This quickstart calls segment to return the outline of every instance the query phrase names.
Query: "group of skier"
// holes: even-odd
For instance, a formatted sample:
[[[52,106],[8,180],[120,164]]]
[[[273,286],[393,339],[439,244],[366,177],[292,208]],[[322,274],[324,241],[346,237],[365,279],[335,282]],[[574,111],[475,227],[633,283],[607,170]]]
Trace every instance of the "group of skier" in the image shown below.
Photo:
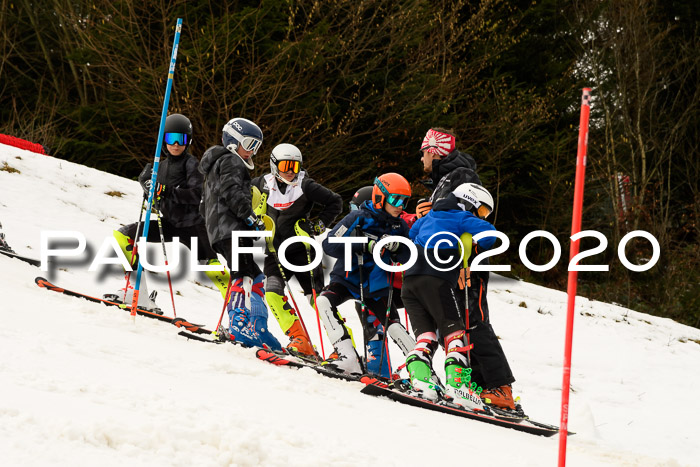
[[[420,146],[422,166],[432,181],[432,195],[418,202],[415,215],[405,212],[412,191],[409,182],[397,172],[378,175],[373,184],[359,189],[352,200],[350,213],[333,225],[342,208],[342,197],[312,179],[304,169],[301,151],[294,145],[285,143],[275,146],[270,153],[270,173],[251,180],[252,161],[264,142],[261,128],[249,119],[233,118],[222,129],[222,144],[209,147],[199,163],[189,151],[193,135],[191,121],[179,113],[166,118],[163,146],[164,162],[159,166],[154,201],[160,224],[150,229],[147,242],[197,237],[199,263],[221,268],[206,272],[227,301],[228,325],[217,329],[219,337],[280,351],[282,346],[268,329],[268,307],[290,341],[286,347],[291,353],[320,360],[289,290],[289,279],[296,277],[307,299],[316,310],[334,350],[321,364],[328,369],[350,375],[366,373],[393,378],[386,338],[391,338],[404,353],[412,387],[426,398],[436,399],[441,388],[432,366],[432,358],[439,344],[446,350],[444,391],[465,408],[478,408],[483,402],[505,409],[515,409],[511,389],[514,379],[504,353],[491,326],[486,298],[488,273],[467,273],[461,262],[448,268],[434,267],[448,257],[460,255],[454,237],[496,230],[486,219],[495,203],[478,178],[474,158],[456,149],[454,135],[446,129],[430,128]],[[327,286],[321,265],[307,272],[295,272],[281,264],[278,253],[281,244],[292,236],[317,237],[333,224],[322,244],[323,252],[336,260]],[[240,253],[233,257],[232,232],[251,231],[250,236],[238,236],[238,247],[253,247],[255,232],[274,231],[274,236],[266,241],[267,249],[262,272],[250,253]],[[339,312],[339,305],[353,300],[363,327],[363,359],[358,355],[354,334]],[[144,232],[141,220],[113,232],[128,260],[135,261],[134,240]],[[290,263],[303,267],[314,262],[317,254],[307,243],[293,243],[284,254]],[[406,264],[411,257],[411,242],[418,251],[417,261],[404,272],[390,272],[374,263],[377,255],[386,265]],[[470,258],[491,246],[496,238],[487,237],[467,245],[463,253]],[[142,278],[139,297],[140,306],[159,311]],[[415,340],[401,324],[397,307],[406,307]],[[148,165],[139,177],[145,194],[149,194],[152,167]],[[125,288],[107,296],[114,300],[131,301],[129,280]],[[216,256],[221,255],[231,269],[230,276]],[[321,210],[311,219],[313,206]]]

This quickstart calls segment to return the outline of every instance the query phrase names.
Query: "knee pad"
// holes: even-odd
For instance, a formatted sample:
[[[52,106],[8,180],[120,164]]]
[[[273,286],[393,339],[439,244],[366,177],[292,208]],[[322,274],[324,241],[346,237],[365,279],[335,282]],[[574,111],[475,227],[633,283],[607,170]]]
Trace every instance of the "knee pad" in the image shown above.
[[[266,289],[268,293],[272,292],[276,294],[284,296],[284,289],[285,285],[283,280],[277,276],[269,276],[267,279]]]
[[[387,331],[388,335],[399,347],[405,356],[406,356],[414,349],[416,344],[414,340],[408,333],[406,329],[399,323],[393,321],[389,326]]]
[[[120,230],[114,230],[113,235],[125,256],[129,264],[133,264],[133,257],[134,239],[128,236]]]
[[[279,324],[283,332],[287,332],[298,318],[289,304],[284,294],[280,294],[268,289],[268,291],[264,294],[268,304],[272,312]],[[271,283],[268,280],[268,285]]]
[[[329,339],[334,346],[342,339],[350,337],[352,340],[352,334],[350,330],[345,324],[344,320],[335,307],[333,307],[327,297],[323,295],[317,297],[316,304],[321,321],[322,321]],[[353,340],[353,347],[354,345],[354,338]]]
[[[207,265],[220,265],[222,270],[210,271],[204,271],[206,276],[210,279],[219,290],[223,298],[226,298],[227,289],[230,278],[229,272],[226,269],[219,261],[218,259],[211,259],[207,261]]]

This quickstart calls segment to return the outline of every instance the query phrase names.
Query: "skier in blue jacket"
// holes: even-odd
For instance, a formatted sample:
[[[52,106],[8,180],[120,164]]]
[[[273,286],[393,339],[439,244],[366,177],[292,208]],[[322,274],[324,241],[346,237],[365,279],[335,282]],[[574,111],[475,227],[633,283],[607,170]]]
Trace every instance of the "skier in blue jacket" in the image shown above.
[[[330,283],[317,299],[317,307],[328,336],[336,351],[322,364],[332,370],[347,374],[361,374],[363,369],[353,343],[352,333],[345,325],[337,307],[348,300],[364,298],[365,312],[362,321],[367,351],[367,373],[390,377],[387,351],[382,349],[384,341],[383,323],[390,308],[390,324],[387,332],[407,353],[413,346],[413,341],[404,328],[400,325],[396,308],[387,302],[391,285],[391,274],[375,264],[372,254],[378,241],[387,236],[399,236],[408,237],[408,226],[399,216],[406,205],[411,194],[410,185],[403,176],[395,173],[387,173],[375,179],[371,200],[364,202],[357,210],[353,210],[334,227],[323,242],[324,252],[338,259],[330,275]],[[381,258],[387,265],[393,262],[407,262],[411,252],[405,244],[395,241],[387,243],[382,249]],[[351,263],[346,271],[345,253],[346,245],[342,243],[333,243],[332,238],[363,236],[369,240],[363,244],[356,243],[346,246],[353,252],[350,256]]]
[[[465,322],[465,310],[456,297],[455,292],[462,264],[457,240],[464,232],[474,236],[482,232],[495,231],[495,227],[484,219],[492,211],[493,199],[486,189],[476,184],[466,183],[456,188],[454,192],[434,203],[432,210],[413,225],[409,235],[419,250],[418,261],[405,272],[402,299],[409,314],[417,344],[406,360],[412,386],[427,398],[434,400],[438,398],[436,386],[431,376],[432,357],[438,346],[437,331],[440,335],[445,352],[446,392],[459,404],[472,409],[482,407],[480,396],[470,389],[470,367]],[[478,241],[481,248],[489,249],[495,241],[495,237],[486,237]],[[447,261],[451,256],[455,260]]]

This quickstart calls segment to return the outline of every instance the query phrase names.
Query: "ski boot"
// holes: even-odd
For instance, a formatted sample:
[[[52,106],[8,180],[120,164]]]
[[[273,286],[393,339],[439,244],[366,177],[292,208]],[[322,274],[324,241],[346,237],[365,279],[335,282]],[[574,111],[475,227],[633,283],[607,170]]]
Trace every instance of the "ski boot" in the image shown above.
[[[142,280],[142,287],[139,295],[138,308],[160,315],[164,315],[161,309],[155,302],[157,291],[152,291],[149,296],[145,281]],[[133,300],[133,285],[130,284],[128,292],[125,293],[125,288],[118,289],[115,293],[104,294],[103,297],[106,300],[125,305],[130,306]]]
[[[483,390],[480,395],[483,402],[487,405],[502,409],[515,411],[516,407],[514,399],[512,395],[512,389],[510,385],[504,385],[499,387],[490,389]]]
[[[477,388],[475,382],[472,389],[470,385],[471,379],[471,368],[466,367],[462,362],[455,358],[450,357],[445,360],[445,365],[446,381],[445,390],[446,394],[452,397],[454,403],[470,410],[477,410],[484,411],[484,406],[478,393],[481,388]]]
[[[438,387],[432,379],[432,371],[429,363],[417,353],[411,353],[406,360],[406,365],[412,389],[419,393],[422,397],[432,401],[437,401],[439,397]]]
[[[350,338],[345,338],[338,342],[335,347],[335,353],[338,357],[333,359],[329,358],[321,363],[323,367],[339,373],[350,375],[361,375],[363,371],[356,351]]]
[[[287,331],[286,334],[290,337],[290,342],[286,348],[291,354],[300,354],[309,357],[316,357],[316,351],[307,337],[299,320],[297,319]]]
[[[374,338],[367,343],[367,358],[366,365],[367,373],[379,377],[387,379],[391,379],[391,372],[389,362],[389,357],[386,348],[382,351],[384,341],[383,334],[376,334]]]
[[[5,239],[5,234],[1,232],[0,233],[0,250],[15,254],[15,252],[9,245]]]

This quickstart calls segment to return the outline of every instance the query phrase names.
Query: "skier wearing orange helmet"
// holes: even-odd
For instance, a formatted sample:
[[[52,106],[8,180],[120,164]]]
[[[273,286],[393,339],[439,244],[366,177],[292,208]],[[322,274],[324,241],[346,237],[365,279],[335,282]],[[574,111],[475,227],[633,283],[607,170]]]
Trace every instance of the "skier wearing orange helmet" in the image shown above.
[[[395,173],[388,173],[375,178],[371,197],[337,223],[323,242],[324,252],[338,259],[330,276],[330,283],[317,299],[318,309],[327,334],[336,352],[322,364],[329,369],[351,375],[359,375],[365,371],[372,374],[389,377],[391,373],[385,342],[385,334],[391,337],[406,354],[412,350],[414,342],[399,322],[397,310],[389,298],[392,294],[391,274],[375,264],[372,254],[376,245],[383,237],[390,236],[408,237],[408,226],[399,216],[406,206],[411,195],[411,187],[404,177]],[[365,369],[361,363],[354,346],[351,330],[347,328],[337,309],[341,304],[351,299],[360,300],[363,304],[362,322],[365,340]],[[391,242],[382,247],[381,258],[387,265],[396,262],[405,263],[410,257],[410,250],[400,242]],[[351,249],[350,264],[346,264],[345,244],[329,241],[334,238],[365,236],[368,243],[354,243],[346,247]]]

